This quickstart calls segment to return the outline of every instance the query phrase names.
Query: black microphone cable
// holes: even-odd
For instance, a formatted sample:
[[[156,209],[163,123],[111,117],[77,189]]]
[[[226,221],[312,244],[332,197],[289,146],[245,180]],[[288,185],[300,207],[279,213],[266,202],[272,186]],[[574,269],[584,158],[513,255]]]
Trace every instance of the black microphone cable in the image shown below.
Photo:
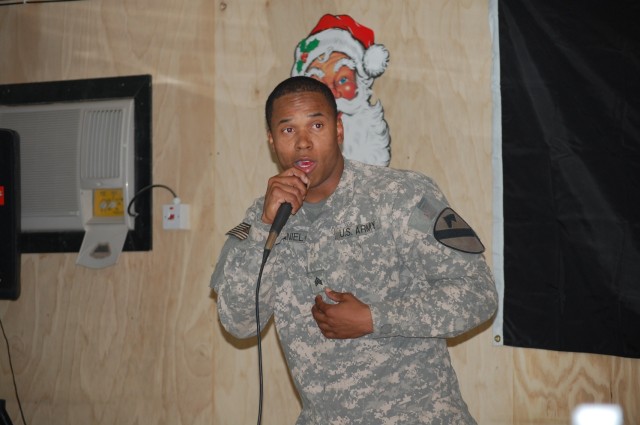
[[[266,259],[269,255],[265,249],[265,254],[263,254],[263,258],[256,286],[255,297],[255,312],[257,327],[257,346],[258,356],[259,378],[259,403],[257,424],[260,425],[262,416],[263,394],[263,373],[262,358],[261,335],[260,323],[259,304],[259,291],[263,270],[266,263]]]
[[[284,203],[280,205],[270,230],[268,238],[264,248],[262,261],[256,285],[255,296],[255,310],[257,333],[257,346],[258,356],[259,378],[259,404],[257,424],[260,425],[262,420],[263,390],[263,373],[262,358],[261,335],[259,304],[259,295],[261,280],[266,261],[280,232],[284,226],[290,215],[292,210],[292,205],[289,203]]]
[[[22,406],[17,387],[15,373],[13,366],[11,354],[10,346],[1,318],[0,320],[0,328],[6,344],[10,370],[11,372],[16,399],[18,404],[19,410],[23,424],[27,425],[24,414]]]

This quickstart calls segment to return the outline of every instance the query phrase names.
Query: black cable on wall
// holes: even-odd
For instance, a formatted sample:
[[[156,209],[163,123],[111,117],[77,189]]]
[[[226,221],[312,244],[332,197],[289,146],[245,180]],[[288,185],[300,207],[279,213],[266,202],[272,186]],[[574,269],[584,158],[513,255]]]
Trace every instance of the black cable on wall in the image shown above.
[[[0,6],[4,6],[24,4],[50,3],[66,2],[73,1],[84,1],[82,0],[21,0],[23,1],[17,0],[0,0]]]

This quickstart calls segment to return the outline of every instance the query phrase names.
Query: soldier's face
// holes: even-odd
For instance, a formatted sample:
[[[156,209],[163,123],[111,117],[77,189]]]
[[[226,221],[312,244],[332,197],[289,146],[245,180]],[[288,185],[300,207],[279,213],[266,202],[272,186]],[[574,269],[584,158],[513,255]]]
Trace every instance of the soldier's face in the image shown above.
[[[313,92],[302,92],[285,95],[275,100],[273,106],[273,113],[271,119],[271,130],[268,135],[270,146],[283,170],[294,167],[306,173],[310,180],[308,191],[305,200],[309,202],[318,202],[330,196],[338,185],[344,165],[341,149],[343,138],[343,128],[341,120],[336,117],[328,102],[321,93]]]

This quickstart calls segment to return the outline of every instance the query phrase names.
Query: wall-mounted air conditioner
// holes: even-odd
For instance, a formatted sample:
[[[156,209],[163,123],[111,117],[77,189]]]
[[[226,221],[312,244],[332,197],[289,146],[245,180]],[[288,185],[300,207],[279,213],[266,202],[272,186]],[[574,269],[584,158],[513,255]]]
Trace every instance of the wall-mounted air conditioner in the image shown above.
[[[85,230],[86,224],[124,224],[130,229],[134,229],[134,219],[125,213],[126,207],[134,194],[133,100],[128,99],[4,107],[0,105],[0,127],[10,128],[19,133],[21,139],[22,201],[22,232]]]
[[[22,252],[81,252],[79,262],[86,265],[82,254],[98,267],[100,263],[107,264],[114,251],[151,250],[151,191],[137,199],[136,194],[151,184],[151,75],[133,76],[6,85],[0,85],[0,127],[16,131],[20,135],[21,203],[21,233],[20,244]],[[129,215],[128,207],[134,197],[135,201]]]

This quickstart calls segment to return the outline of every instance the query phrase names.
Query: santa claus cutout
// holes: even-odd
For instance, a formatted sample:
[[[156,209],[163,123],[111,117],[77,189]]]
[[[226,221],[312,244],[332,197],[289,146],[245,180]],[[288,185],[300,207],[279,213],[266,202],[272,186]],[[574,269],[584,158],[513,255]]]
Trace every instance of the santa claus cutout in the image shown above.
[[[343,153],[346,158],[370,164],[388,166],[390,159],[390,136],[380,100],[372,105],[370,101],[374,79],[383,74],[388,63],[389,53],[383,45],[374,43],[374,34],[372,30],[359,24],[348,15],[333,15],[327,14],[322,17],[307,37],[298,44],[295,50],[295,60],[290,76],[308,76],[320,80],[332,90],[343,122],[345,134],[343,148]]]

